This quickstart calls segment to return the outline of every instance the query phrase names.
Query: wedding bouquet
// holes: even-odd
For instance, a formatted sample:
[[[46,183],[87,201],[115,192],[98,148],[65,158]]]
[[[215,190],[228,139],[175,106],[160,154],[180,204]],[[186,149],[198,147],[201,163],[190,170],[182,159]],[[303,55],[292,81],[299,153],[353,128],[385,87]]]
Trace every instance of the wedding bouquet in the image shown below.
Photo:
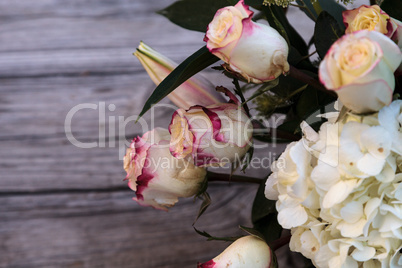
[[[236,240],[223,252],[214,259],[197,265],[201,268],[242,267],[249,268],[277,267],[274,249],[289,243],[290,250],[298,252],[310,261],[305,267],[385,267],[402,267],[402,78],[402,2],[398,0],[383,0],[351,10],[332,0],[241,0],[237,2],[229,0],[181,0],[159,12],[174,23],[186,29],[205,32],[205,45],[178,65],[142,42],[135,54],[157,86],[145,104],[140,117],[166,96],[178,107],[166,129],[156,128],[134,139],[124,158],[124,165],[129,186],[136,194],[135,200],[142,205],[164,210],[176,204],[179,198],[194,196],[203,200],[197,219],[209,206],[208,182],[224,178],[228,180],[256,182],[260,184],[252,208],[253,227],[240,227],[248,234]],[[256,139],[261,143],[281,142],[288,144],[285,150],[266,172],[264,180],[231,174],[227,175],[211,172],[211,167],[232,165],[232,171],[239,169],[246,171],[253,155],[253,143]],[[286,12],[289,5],[299,8],[315,23],[313,36],[308,45],[286,18]],[[233,80],[233,88],[229,89],[212,83],[198,73],[211,65],[223,78]],[[265,124],[269,118],[277,118],[280,114],[284,119],[275,129]],[[282,235],[282,229],[290,229],[291,236]],[[202,235],[215,239],[204,232],[197,231]]]

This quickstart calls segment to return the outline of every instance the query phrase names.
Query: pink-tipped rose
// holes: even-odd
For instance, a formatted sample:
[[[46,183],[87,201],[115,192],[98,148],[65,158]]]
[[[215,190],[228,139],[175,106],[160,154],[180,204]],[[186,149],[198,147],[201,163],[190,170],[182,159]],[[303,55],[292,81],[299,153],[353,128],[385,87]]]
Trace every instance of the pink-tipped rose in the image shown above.
[[[241,238],[237,240],[228,247],[219,255],[213,259],[205,263],[200,264],[200,262],[197,266],[197,268],[270,268],[272,263],[272,255],[271,250],[266,243],[262,240],[256,237],[252,236],[247,236]]]
[[[170,134],[167,129],[157,128],[148,132],[141,137],[134,138],[134,139],[124,158],[124,169],[126,170],[129,187],[136,192],[136,196],[135,200],[141,205],[148,206],[167,211],[167,208],[172,206],[177,202],[179,197],[189,197],[195,195],[199,190],[206,174],[206,170],[195,166],[192,163],[182,159],[177,159],[171,156],[169,149]]]
[[[230,103],[223,103],[206,107],[198,106],[193,106],[189,110],[179,109],[173,115],[169,130],[171,134],[170,149],[173,156],[180,159],[184,159],[189,158],[194,160],[195,165],[199,166],[220,165],[222,166],[242,158],[250,147],[252,135],[252,125],[250,120],[246,113],[238,104]]]
[[[351,10],[347,10],[342,12],[343,16],[343,20],[346,28],[345,32],[346,34],[362,30],[367,30],[380,32],[390,38],[397,43],[400,48],[402,47],[402,23],[396,19],[392,18],[386,13],[377,5],[367,6],[368,5],[363,5],[358,8]]]
[[[391,103],[393,93],[395,86],[395,80],[394,73],[402,61],[401,49],[390,39],[379,32],[365,30],[348,34],[339,39],[333,44],[322,61],[319,67],[319,76],[320,80],[327,88],[336,92],[341,102],[355,113],[363,113],[379,111],[383,107]]]
[[[288,51],[288,46],[284,38],[274,29],[264,24],[256,23],[251,20],[253,13],[246,4],[241,0],[234,6],[230,6],[219,9],[209,26],[204,39],[207,43],[207,47],[211,53],[223,60],[226,64],[225,67],[237,73],[250,82],[256,83],[260,83],[273,80],[280,75],[289,71],[289,65],[287,61]]]

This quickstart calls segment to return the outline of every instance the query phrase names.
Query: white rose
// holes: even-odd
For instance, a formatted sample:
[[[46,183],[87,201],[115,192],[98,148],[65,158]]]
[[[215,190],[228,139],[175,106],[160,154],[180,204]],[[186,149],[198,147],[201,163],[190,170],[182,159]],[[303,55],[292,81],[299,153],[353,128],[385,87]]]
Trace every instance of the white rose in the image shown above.
[[[280,75],[289,71],[289,65],[287,61],[288,51],[288,46],[284,38],[273,28],[263,24],[256,23],[251,20],[253,13],[248,6],[244,4],[244,0],[240,0],[235,6],[229,6],[218,10],[209,26],[204,39],[210,52],[226,62],[228,68],[243,77],[250,82],[256,83],[260,83],[273,80]]]
[[[364,30],[345,35],[333,44],[322,61],[319,67],[319,76],[320,80],[328,89],[333,90],[337,93],[340,100],[346,107],[357,113],[363,113],[379,111],[383,107],[391,103],[395,84],[394,72],[398,67],[402,60],[402,54],[400,48],[390,39],[379,32]]]
[[[252,125],[250,119],[242,108],[238,104],[228,103],[222,103],[205,107],[199,106],[194,106],[187,110],[179,109],[173,115],[169,130],[171,134],[170,146],[170,150],[173,156],[177,158],[182,159],[189,157],[193,158],[195,165],[200,166],[223,165],[233,162],[242,158],[251,146],[252,132]]]
[[[146,206],[151,206],[158,209],[166,210],[177,202],[179,197],[189,197],[194,195],[199,191],[206,174],[206,169],[194,166],[192,163],[182,159],[177,159],[171,156],[169,149],[170,136],[167,129],[157,128],[146,133],[141,137],[134,138],[134,139],[124,158],[124,168],[127,172],[127,179],[130,188],[136,192],[136,198],[133,198],[140,204]]]
[[[270,268],[272,264],[272,255],[271,250],[266,243],[262,240],[254,236],[247,236],[239,239],[234,242],[228,247],[219,255],[213,259],[207,262],[197,265],[198,268],[266,268]]]

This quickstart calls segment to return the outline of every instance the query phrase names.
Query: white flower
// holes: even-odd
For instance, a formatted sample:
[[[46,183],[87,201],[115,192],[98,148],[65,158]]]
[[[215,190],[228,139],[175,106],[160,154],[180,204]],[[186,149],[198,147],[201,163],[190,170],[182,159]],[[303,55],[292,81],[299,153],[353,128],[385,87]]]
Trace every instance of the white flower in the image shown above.
[[[307,213],[304,207],[301,203],[306,200],[311,190],[309,186],[308,175],[311,171],[310,163],[311,156],[304,146],[303,142],[301,141],[289,144],[284,152],[277,161],[273,162],[272,169],[274,172],[267,181],[265,192],[266,198],[279,199],[276,205],[278,212],[278,219],[280,224],[285,228],[289,228],[301,225],[307,220]]]
[[[342,169],[346,174],[346,176],[361,178],[366,178],[370,176],[377,176],[383,169],[387,158],[390,154],[392,142],[389,132],[384,128],[380,126],[374,126],[370,127],[369,125],[356,122],[348,122],[343,127],[340,139],[340,164]]]
[[[183,159],[189,157],[193,158],[195,165],[200,166],[223,165],[233,162],[237,159],[241,159],[246,153],[251,146],[252,132],[252,126],[251,121],[243,109],[238,104],[228,103],[222,103],[205,107],[199,106],[194,106],[187,110],[179,109],[173,115],[169,130],[171,134],[170,146],[170,150],[173,156],[179,159]]]
[[[127,178],[129,187],[136,192],[136,198],[134,198],[140,205],[149,206],[166,211],[177,202],[179,197],[189,197],[195,195],[200,189],[206,174],[205,168],[196,167],[192,163],[182,159],[177,159],[172,156],[169,151],[169,144],[170,136],[167,129],[155,128],[154,130],[146,132],[142,137],[135,137],[124,158],[124,168],[127,173]]]
[[[384,108],[379,111],[378,116],[379,124],[389,132],[390,136],[390,140],[392,141],[392,145],[391,150],[400,155],[402,155],[402,100],[396,100],[388,106]]]
[[[374,112],[378,111],[383,107],[391,103],[393,92],[395,88],[395,83],[394,72],[402,62],[402,54],[400,48],[390,39],[380,32],[364,30],[345,35],[338,40],[333,44],[320,64],[319,69],[319,74],[320,80],[327,88],[336,92],[339,98],[344,105],[356,113],[361,113]]]
[[[278,221],[283,227],[292,229],[291,250],[299,252],[311,260],[316,267],[340,268],[361,267],[367,268],[376,267],[398,267],[402,260],[400,250],[402,243],[402,157],[398,148],[401,141],[402,101],[395,101],[389,106],[385,107],[376,114],[362,116],[351,114],[339,122],[330,121],[322,125],[318,134],[303,122],[301,126],[305,136],[299,141],[289,144],[285,151],[272,166],[272,173],[266,183],[265,196],[270,199],[277,200]]]
[[[260,83],[273,80],[280,75],[289,71],[289,65],[287,61],[288,52],[289,48],[284,38],[272,27],[251,21],[253,13],[248,6],[244,4],[244,0],[240,0],[235,6],[230,6],[219,9],[209,25],[204,39],[210,52],[226,62],[226,67],[230,70],[235,72],[250,82],[256,83]]]
[[[270,268],[272,263],[271,249],[268,246],[263,240],[254,236],[247,236],[240,238],[234,242],[228,247],[219,255],[213,259],[205,263],[199,264],[196,266],[199,268]]]

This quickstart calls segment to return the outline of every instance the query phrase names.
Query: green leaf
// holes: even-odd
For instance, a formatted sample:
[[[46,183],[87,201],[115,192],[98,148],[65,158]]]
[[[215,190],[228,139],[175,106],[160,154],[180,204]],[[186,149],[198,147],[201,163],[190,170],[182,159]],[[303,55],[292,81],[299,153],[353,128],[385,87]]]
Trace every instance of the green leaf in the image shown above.
[[[196,218],[194,222],[193,223],[194,226],[196,222],[199,218],[206,210],[210,205],[211,203],[211,199],[209,195],[205,190],[199,197],[199,198],[203,200],[202,204],[201,205]]]
[[[288,35],[284,27],[276,16],[274,12],[273,6],[263,6],[263,8],[262,9],[270,26],[278,31],[288,44],[289,45],[290,45],[290,41],[288,37]]]
[[[327,12],[333,17],[334,17],[339,25],[341,25],[342,28],[344,28],[342,12],[346,10],[343,6],[342,6],[335,0],[318,0],[323,10]]]
[[[306,258],[306,257],[303,256],[304,260],[304,268],[315,268],[315,267],[311,261],[311,260]]]
[[[263,2],[263,0],[245,0],[245,4],[251,6],[255,8],[261,7]]]
[[[208,49],[204,46],[186,59],[167,76],[156,88],[146,102],[138,118],[145,114],[152,106],[160,101],[170,93],[184,82],[195,74],[214,63],[218,61],[219,59],[208,51]]]
[[[295,91],[299,88],[305,85],[305,83],[299,80],[288,75],[289,76],[280,75],[282,76],[279,76],[279,85],[271,89],[272,92],[283,98],[287,98]]]
[[[351,110],[345,106],[342,106],[341,111],[340,111],[337,119],[336,122],[343,122],[349,112],[351,112]]]
[[[317,130],[324,121],[327,121],[323,118],[317,117],[317,115],[327,112],[332,111],[333,107],[331,103],[335,101],[336,97],[327,94],[314,88],[309,86],[304,91],[300,97],[295,107],[296,118],[281,125],[278,129],[289,131],[294,127],[294,133],[301,131],[299,126],[302,121],[306,121],[310,126]]]
[[[270,265],[270,268],[278,268],[278,263],[277,258],[275,252],[271,250],[272,261]]]
[[[300,125],[300,124],[302,120],[299,118],[291,120],[285,122],[278,127],[277,129],[284,132],[291,133],[295,135],[299,135],[299,139],[301,138]]]
[[[208,187],[208,173],[207,175],[204,179],[200,184],[199,190],[197,194],[196,193],[195,198],[202,196],[206,191]]]
[[[265,237],[259,232],[255,229],[253,228],[242,226],[240,224],[239,228],[244,231],[250,235],[254,236],[263,240],[265,240]]]
[[[157,12],[157,13],[162,15],[169,19],[172,22],[186,29],[203,32],[206,32],[208,24],[211,22],[217,10],[223,7],[228,6],[233,4],[233,1],[227,0],[205,0],[201,1],[197,0],[179,0],[171,5]]]
[[[267,143],[286,144],[291,142],[295,140],[296,139],[286,139],[276,138],[269,135],[265,135],[257,134],[258,135],[253,135],[253,138],[256,140]],[[289,136],[291,135],[293,134],[289,134]]]
[[[297,48],[298,52],[302,55],[308,55],[308,49],[306,44],[304,40],[289,22],[282,7],[272,5],[270,6],[263,6],[263,10],[269,23],[271,27],[275,28],[293,47]]]
[[[215,240],[224,241],[234,241],[243,236],[235,237],[215,237],[204,231],[201,231],[193,227],[194,229],[198,234],[207,238],[207,241]]]
[[[308,17],[314,21],[316,21],[316,19],[318,16],[311,2],[312,1],[306,0],[307,1],[301,0],[296,0],[297,4],[301,6],[303,6],[304,7],[299,9],[304,12]]]
[[[249,165],[253,156],[254,150],[254,146],[252,145],[246,153],[242,160],[241,170],[244,174],[245,172],[245,171]]]
[[[252,221],[253,223],[261,219],[270,214],[274,214],[276,213],[276,209],[275,205],[276,201],[267,199],[264,194],[265,188],[265,184],[267,180],[268,179],[264,179],[261,183],[257,191],[257,193],[254,200],[252,210]]]
[[[402,21],[402,1],[400,0],[384,0],[381,5],[381,9],[387,13],[388,15],[397,20]]]
[[[269,82],[265,83],[253,93],[251,97],[250,97],[244,102],[242,104],[246,103],[254,99],[264,93],[270,90],[275,87],[279,84],[279,79],[276,79]]]
[[[336,98],[315,89],[311,87],[308,87],[303,93],[298,103],[297,102],[296,110],[298,115],[300,119],[305,120],[313,113],[323,108],[327,105],[334,101],[335,101]]]
[[[281,232],[282,228],[279,224],[277,220],[277,213],[275,205],[276,201],[266,199],[264,192],[265,190],[265,184],[266,180],[264,180],[260,185],[254,200],[252,210],[252,220],[254,227],[254,229],[263,235],[266,242],[269,242],[277,239],[281,236]]]
[[[340,25],[343,25],[343,22],[342,11],[346,10],[343,6],[339,5],[336,0],[318,0],[319,3],[322,9],[322,10],[326,11],[333,16]],[[301,0],[297,0],[298,5],[303,5],[303,1],[306,6],[306,8],[301,8],[302,11],[305,12],[308,17],[315,21],[319,14],[316,12],[310,0],[306,0],[302,1]]]
[[[314,31],[314,36],[315,44],[317,51],[322,60],[324,58],[327,52],[331,46],[337,39],[343,35],[343,30],[339,26],[336,20],[327,12],[323,11],[319,16],[316,23]]]
[[[270,214],[259,220],[254,223],[254,229],[258,230],[264,237],[266,242],[269,244],[269,242],[272,242],[280,238],[281,236],[282,231],[282,227],[280,225],[277,220],[277,213],[272,213],[274,214]]]
[[[316,71],[316,67],[313,66],[308,55],[301,55],[300,53],[295,47],[291,46],[289,48],[288,60],[289,64],[297,68],[298,69],[304,69],[312,71]]]

